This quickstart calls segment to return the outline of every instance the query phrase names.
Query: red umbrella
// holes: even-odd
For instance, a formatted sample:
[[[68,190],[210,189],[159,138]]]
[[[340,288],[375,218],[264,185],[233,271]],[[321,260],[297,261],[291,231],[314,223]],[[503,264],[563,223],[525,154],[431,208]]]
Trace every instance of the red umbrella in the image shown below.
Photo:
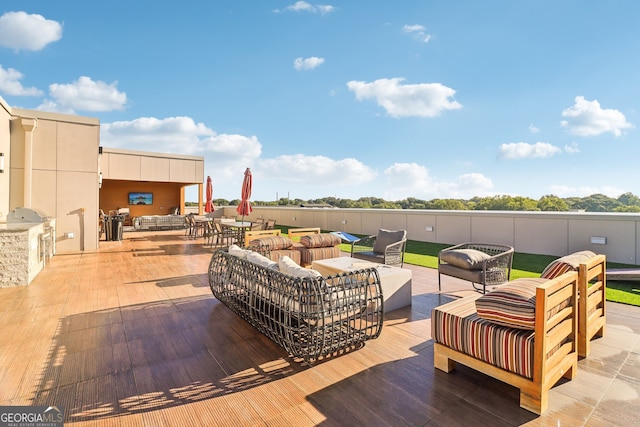
[[[252,176],[250,168],[247,168],[244,174],[244,178],[242,186],[241,201],[236,210],[237,210],[238,214],[242,215],[242,219],[244,222],[244,216],[248,215],[252,212],[252,208],[249,200],[251,196],[252,186]]]
[[[213,204],[212,198],[213,196],[213,185],[211,179],[209,175],[207,178],[206,187],[206,197],[205,212],[209,213],[214,212],[215,208]]]

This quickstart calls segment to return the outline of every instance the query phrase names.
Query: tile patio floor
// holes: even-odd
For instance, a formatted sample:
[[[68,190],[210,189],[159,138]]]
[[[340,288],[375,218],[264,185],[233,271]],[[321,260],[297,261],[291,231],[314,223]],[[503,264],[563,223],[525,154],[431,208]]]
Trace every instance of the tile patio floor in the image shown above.
[[[430,309],[468,291],[468,283],[448,278],[443,279],[443,294],[438,294],[436,270],[409,266],[413,271],[413,306],[386,314],[382,335],[356,351],[309,366],[293,362],[283,351],[216,300],[208,288],[206,272],[212,249],[203,247],[202,240],[187,240],[182,231],[126,233],[122,242],[101,242],[99,252],[58,254],[28,287],[0,289],[0,405],[56,405],[65,409],[65,425],[198,426],[228,425],[287,426],[323,425],[410,426],[490,425],[617,426],[640,424],[640,308],[609,303],[606,336],[593,342],[591,357],[580,361],[576,380],[560,383],[551,390],[549,410],[541,417],[519,408],[518,390],[460,365],[451,375],[434,370],[430,322]]]

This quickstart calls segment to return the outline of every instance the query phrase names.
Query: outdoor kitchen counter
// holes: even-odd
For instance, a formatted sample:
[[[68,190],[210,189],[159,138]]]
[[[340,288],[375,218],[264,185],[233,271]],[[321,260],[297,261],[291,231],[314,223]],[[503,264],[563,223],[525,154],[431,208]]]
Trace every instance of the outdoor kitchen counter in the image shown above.
[[[28,285],[46,265],[46,263],[55,252],[55,220],[51,219],[46,222],[13,222],[9,223],[5,222],[0,223],[0,247],[2,247],[2,253],[0,257],[0,288]]]

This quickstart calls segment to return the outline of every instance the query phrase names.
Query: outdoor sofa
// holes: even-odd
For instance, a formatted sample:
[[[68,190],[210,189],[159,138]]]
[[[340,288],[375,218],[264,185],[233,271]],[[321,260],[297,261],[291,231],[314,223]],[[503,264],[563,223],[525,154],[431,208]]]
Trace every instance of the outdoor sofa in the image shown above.
[[[179,229],[183,229],[187,227],[187,224],[184,215],[146,215],[144,216],[135,217],[133,224],[135,229],[140,230],[158,230]]]
[[[258,253],[232,245],[227,249],[219,249],[213,254],[208,271],[208,279],[212,292],[215,297],[261,332],[283,348],[293,357],[311,363],[323,357],[359,348],[368,340],[377,338],[381,332],[383,323],[383,301],[379,275],[376,269],[372,268],[331,276],[322,276],[316,271],[298,266],[289,257],[283,257],[276,263]]]
[[[278,261],[279,257],[286,256],[291,258],[298,264],[305,267],[309,267],[315,261],[325,259],[340,257],[340,250],[339,246],[341,242],[341,238],[329,233],[321,233],[320,228],[308,228],[292,229],[288,229],[288,237],[282,236],[279,230],[267,230],[249,231],[245,233],[245,245],[251,249],[261,253],[274,261]]]

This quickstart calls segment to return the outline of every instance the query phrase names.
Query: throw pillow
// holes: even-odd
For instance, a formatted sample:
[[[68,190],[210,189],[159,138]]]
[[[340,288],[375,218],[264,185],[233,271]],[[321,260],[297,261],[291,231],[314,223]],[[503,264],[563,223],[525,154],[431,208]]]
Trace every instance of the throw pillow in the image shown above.
[[[249,251],[246,255],[246,260],[267,268],[278,269],[278,263],[272,260],[257,252]]]
[[[304,278],[310,278],[323,277],[319,272],[315,270],[302,267],[293,261],[290,257],[286,256],[281,256],[278,262],[278,265],[280,272],[294,276]]]
[[[580,264],[597,255],[591,251],[586,250],[584,251],[577,252],[557,259],[551,262],[543,271],[541,275],[542,278],[551,279],[555,278],[569,271],[576,271]]]
[[[300,240],[300,243],[307,248],[317,248],[332,247],[340,244],[341,240],[339,237],[332,234],[324,233],[319,234],[314,234],[302,236]]]
[[[287,249],[291,247],[293,243],[289,238],[282,236],[267,236],[256,239],[251,242],[252,245],[257,245],[270,250],[280,250]]]
[[[535,330],[536,286],[548,281],[546,279],[536,278],[522,278],[510,282],[482,296],[475,301],[478,316],[494,323],[504,326],[527,330]]]
[[[440,260],[452,265],[453,266],[467,270],[481,270],[483,266],[483,262],[491,257],[491,256],[481,251],[472,249],[455,249],[451,250],[446,250],[440,254]]]
[[[402,240],[406,237],[406,231],[402,230],[392,231],[384,229],[380,229],[378,232],[374,243],[373,250],[374,253],[384,253],[387,246],[391,244],[396,243]]]
[[[244,249],[234,244],[233,244],[229,246],[228,251],[229,254],[237,257],[242,259],[246,259],[247,253],[251,251],[249,251]]]

